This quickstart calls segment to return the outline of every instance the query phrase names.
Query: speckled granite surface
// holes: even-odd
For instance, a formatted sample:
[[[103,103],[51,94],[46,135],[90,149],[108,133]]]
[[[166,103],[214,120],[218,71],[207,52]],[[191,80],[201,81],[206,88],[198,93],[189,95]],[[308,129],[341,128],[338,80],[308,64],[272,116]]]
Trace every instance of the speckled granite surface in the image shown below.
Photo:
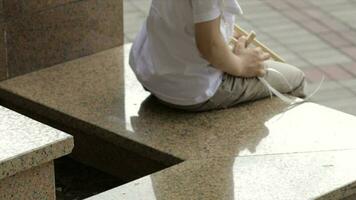
[[[1,12],[0,19],[1,41],[4,41],[4,45],[0,44],[0,75],[0,79],[9,78],[34,71],[83,56],[88,55],[123,44],[123,24],[122,15],[118,14],[123,12],[122,0],[15,0],[2,0],[0,6]]]
[[[3,34],[6,26],[3,22],[4,19],[3,14],[3,10],[2,5],[1,5],[0,6],[0,80],[3,80],[7,78],[7,68],[6,57],[6,53],[5,34]],[[0,1],[0,4],[3,4],[2,3],[2,1]]]
[[[265,179],[259,179],[265,186],[274,181],[280,182],[284,178],[272,179],[278,175],[277,169],[269,166],[276,165],[293,182],[285,188],[291,190],[297,183],[308,184],[308,178],[315,172],[313,182],[320,182],[319,191],[317,187],[305,194],[311,196],[319,195],[336,190],[340,192],[345,190],[353,192],[353,185],[348,186],[356,177],[353,175],[348,177],[336,168],[330,168],[335,170],[327,171],[328,166],[320,166],[311,160],[327,161],[344,167],[345,160],[333,160],[338,151],[352,156],[356,154],[356,117],[311,103],[307,103],[286,111],[287,106],[277,99],[268,99],[225,110],[195,114],[182,112],[167,108],[159,104],[139,85],[127,63],[127,51],[130,46],[116,48],[9,80],[0,83],[0,99],[28,108],[32,112],[41,114],[84,132],[95,136],[125,149],[162,162],[167,162],[174,158],[188,161],[175,167],[193,165],[190,169],[202,173],[197,175],[198,183],[195,190],[206,190],[212,183],[204,177],[204,165],[218,166],[209,173],[215,181],[222,180],[222,185],[212,187],[223,197],[229,197],[236,187],[232,184],[233,176],[225,176],[222,172],[230,167],[229,171],[254,172],[258,176],[259,170],[266,170]],[[170,186],[168,181],[162,190],[178,196],[180,185]],[[173,166],[171,180],[182,181],[187,184],[191,181],[174,172]],[[219,193],[220,186],[229,193]],[[308,171],[308,164],[314,164]],[[141,188],[135,187],[134,193]],[[144,193],[153,191],[148,188]],[[254,181],[246,176],[246,180]],[[294,192],[302,192],[296,188]],[[202,167],[194,168],[195,164]],[[320,155],[316,152],[326,152]],[[186,170],[188,177],[190,170]],[[231,182],[224,182],[227,178]],[[285,197],[281,193],[279,197]],[[325,175],[329,176],[322,180]],[[263,194],[262,190],[257,192]]]
[[[0,83],[0,97],[5,98],[8,93],[15,94],[24,98],[23,102],[35,102],[42,104],[35,109],[45,109],[49,116],[59,113],[65,114],[59,120],[93,134],[131,150],[154,157],[157,150],[182,159],[199,159],[214,156],[261,155],[268,154],[331,150],[344,149],[356,149],[355,138],[356,118],[346,114],[314,104],[308,103],[291,110],[284,112],[286,105],[276,99],[268,99],[226,110],[195,114],[184,113],[175,111],[160,105],[149,96],[137,82],[127,64],[123,65],[122,48],[116,48],[107,51],[43,70]],[[95,130],[91,127],[100,127],[101,131]],[[67,115],[72,120],[65,121]],[[147,146],[155,150],[150,151]]]
[[[3,200],[55,200],[55,186],[54,179],[55,181],[54,172],[54,165],[52,160],[51,162],[45,163],[22,172],[20,172],[14,175],[0,180],[0,199]]]
[[[19,0],[2,0],[3,9],[4,11],[4,15],[7,17],[14,17],[25,14],[34,13],[43,10],[49,9],[73,2],[77,1],[75,0],[25,0],[27,1]]]
[[[311,199],[326,200],[338,200],[356,192],[356,162],[350,162],[350,159],[356,155],[356,151],[347,151],[320,152],[280,155],[255,156],[223,158],[225,157],[198,160],[191,160],[175,166],[168,169],[140,179],[90,198],[87,200],[172,200],[196,200],[200,199],[209,200],[303,200]],[[343,186],[345,189],[335,190]]]
[[[72,151],[73,145],[73,137],[69,135],[48,126],[35,121],[8,109],[0,106],[0,180],[15,174],[51,161],[57,158],[68,154]]]

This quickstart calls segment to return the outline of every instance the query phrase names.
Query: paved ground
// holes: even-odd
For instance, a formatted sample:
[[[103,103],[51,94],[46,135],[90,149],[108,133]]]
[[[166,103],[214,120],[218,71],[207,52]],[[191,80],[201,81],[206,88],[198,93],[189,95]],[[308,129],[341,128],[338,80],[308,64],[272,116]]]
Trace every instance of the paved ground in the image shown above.
[[[259,39],[280,54],[290,63],[301,68],[307,75],[309,83],[309,90],[312,91],[320,80],[323,74],[327,79],[320,91],[313,99],[315,102],[335,108],[351,114],[356,115],[356,0],[247,0],[239,0],[245,13],[245,15],[238,18],[238,24],[247,29],[256,31]],[[150,0],[124,0],[124,24],[125,42],[132,42],[142,23],[148,12]]]

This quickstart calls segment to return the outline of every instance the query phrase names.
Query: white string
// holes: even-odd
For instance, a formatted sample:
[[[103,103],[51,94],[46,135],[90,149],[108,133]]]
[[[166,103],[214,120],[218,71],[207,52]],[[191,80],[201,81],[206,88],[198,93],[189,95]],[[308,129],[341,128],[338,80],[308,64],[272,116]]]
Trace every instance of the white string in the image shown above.
[[[289,104],[292,104],[296,101],[284,95],[270,85],[264,78],[258,77],[259,80],[266,86],[268,90],[279,98],[283,101]]]
[[[258,78],[261,82],[261,83],[265,85],[269,91],[272,99],[272,93],[286,103],[292,105],[294,105],[306,102],[310,99],[320,90],[325,79],[324,75],[318,86],[311,94],[307,95],[307,97],[301,100],[297,99],[298,98],[294,99],[290,98],[285,95],[281,93],[270,85],[263,77],[258,77]],[[282,77],[291,90],[293,89],[288,81],[282,73],[274,69],[270,68],[268,68],[267,71],[274,72],[275,72]]]
[[[280,72],[275,69],[271,68],[267,68],[267,72],[268,71],[274,72],[280,75],[284,80],[287,84],[290,90],[294,89],[293,88],[289,82],[288,81],[286,77],[285,79],[285,76]]]
[[[304,97],[304,101],[308,101],[321,89],[322,85],[323,84],[325,80],[325,76],[323,74],[322,79],[319,84],[317,88],[309,95],[305,98]]]
[[[259,81],[266,86],[269,92],[271,98],[273,97],[273,93],[275,95],[283,101],[291,105],[294,105],[306,102],[312,98],[321,88],[323,83],[324,83],[325,78],[323,75],[321,80],[318,86],[312,93],[308,95],[302,100],[296,99],[298,98],[293,99],[288,97],[280,92],[274,88],[262,77],[258,77]],[[281,76],[282,78],[288,86],[291,91],[293,88],[285,76],[280,72],[275,69],[269,68],[268,68],[265,70],[272,72],[274,72]],[[226,23],[225,17],[224,14],[225,4],[225,0],[221,0],[220,3],[220,7],[222,14],[222,18],[225,23]]]

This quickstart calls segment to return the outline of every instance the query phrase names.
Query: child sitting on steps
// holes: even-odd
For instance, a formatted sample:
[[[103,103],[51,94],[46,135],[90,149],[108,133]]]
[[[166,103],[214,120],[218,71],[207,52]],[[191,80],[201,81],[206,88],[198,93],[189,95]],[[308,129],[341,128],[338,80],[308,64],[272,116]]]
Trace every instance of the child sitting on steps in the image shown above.
[[[202,111],[232,107],[240,103],[264,98],[270,96],[270,90],[256,77],[263,77],[274,88],[282,93],[287,93],[299,97],[305,97],[304,87],[305,83],[305,77],[302,71],[291,65],[270,60],[270,55],[258,47],[254,48],[247,47],[245,37],[239,37],[232,51],[228,46],[228,42],[233,35],[233,26],[235,22],[235,15],[243,13],[236,0],[152,0],[151,7],[147,18],[132,47],[130,54],[130,65],[141,84],[164,104],[176,108],[191,111]],[[270,68],[280,73],[273,73],[265,69]]]

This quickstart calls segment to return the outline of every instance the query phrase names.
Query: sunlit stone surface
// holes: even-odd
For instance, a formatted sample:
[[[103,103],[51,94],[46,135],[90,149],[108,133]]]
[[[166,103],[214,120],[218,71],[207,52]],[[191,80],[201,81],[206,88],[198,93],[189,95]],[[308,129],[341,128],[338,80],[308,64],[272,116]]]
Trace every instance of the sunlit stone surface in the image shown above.
[[[304,194],[304,198],[314,198],[337,190],[329,195],[347,196],[352,190],[352,183],[356,178],[350,170],[342,170],[343,167],[354,167],[353,163],[345,162],[356,152],[356,117],[312,103],[306,103],[294,108],[288,109],[288,105],[274,98],[242,105],[232,109],[201,113],[187,113],[170,109],[161,105],[145,92],[134,76],[127,63],[129,44],[123,48],[119,47],[0,83],[0,97],[6,100],[20,97],[19,102],[30,105],[35,102],[40,105],[32,112],[46,113],[48,117],[59,121],[125,149],[162,162],[170,163],[172,157],[188,161],[165,171],[140,180],[144,180],[160,176],[159,181],[146,181],[148,187],[142,188],[134,183],[124,187],[127,195],[144,194],[153,196],[160,195],[164,197],[184,197],[196,190],[197,200],[206,193],[215,199],[233,198],[244,199],[259,199],[264,195],[268,195],[264,199],[288,199],[291,195]],[[310,186],[309,182],[320,185]],[[172,179],[177,185],[171,184]],[[209,177],[204,178],[208,173]],[[181,180],[183,184],[178,184]]]
[[[133,199],[138,200],[167,200],[171,199],[180,200],[192,199],[225,200],[302,200],[310,199],[329,200],[341,199],[355,192],[356,169],[356,162],[350,162],[350,158],[355,156],[356,151],[335,151],[331,152],[321,152],[275,155],[240,157],[226,157],[212,158],[201,160],[190,160],[166,170],[137,180],[112,190],[102,193],[87,200],[129,200]]]
[[[19,199],[34,200],[42,199],[55,200],[54,170],[53,160],[68,154],[73,150],[73,137],[67,134],[10,110],[0,106],[0,199],[13,200]]]

